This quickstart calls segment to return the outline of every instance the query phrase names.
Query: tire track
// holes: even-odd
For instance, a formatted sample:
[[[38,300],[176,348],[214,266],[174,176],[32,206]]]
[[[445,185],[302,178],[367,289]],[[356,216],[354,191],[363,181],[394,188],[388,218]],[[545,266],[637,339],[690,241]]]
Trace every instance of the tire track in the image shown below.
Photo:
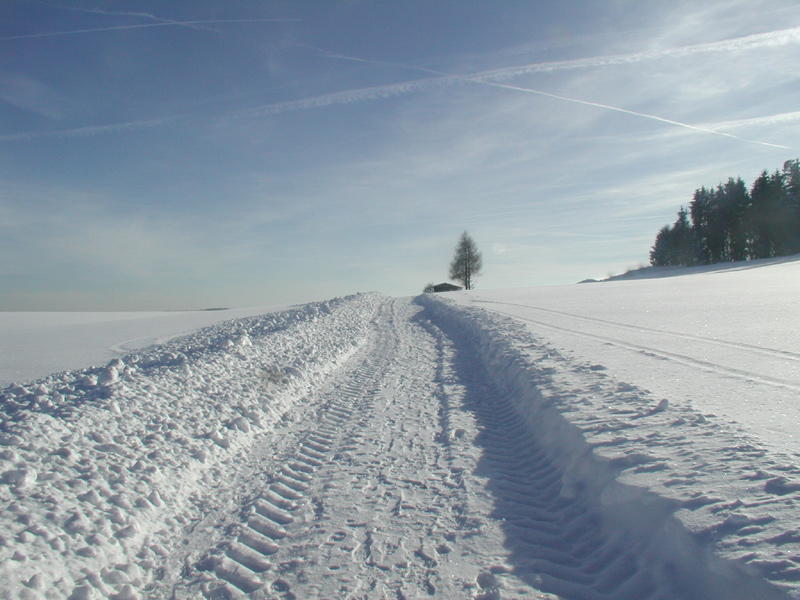
[[[274,594],[287,599],[294,597],[289,585],[281,574],[281,552],[293,535],[313,518],[314,506],[309,491],[323,468],[357,425],[356,418],[368,412],[391,346],[383,335],[373,333],[372,341],[323,388],[307,400],[303,423],[284,432],[278,430],[253,448],[249,466],[240,473],[230,487],[220,493],[229,497],[228,508],[219,508],[194,527],[195,534],[184,540],[188,550],[182,558],[183,566],[179,576],[168,579],[152,597],[184,599],[203,597],[218,599],[257,597]],[[213,544],[210,532],[216,532],[217,542]],[[378,315],[376,322],[387,319],[385,315]]]
[[[351,429],[333,451],[331,460],[319,469],[306,495],[314,510],[295,522],[273,560],[273,570],[280,573],[283,592],[299,598],[405,599],[434,597],[495,599],[500,579],[512,586],[518,597],[543,598],[536,589],[511,573],[499,520],[491,517],[492,500],[484,488],[484,479],[472,477],[479,459],[472,441],[478,432],[475,420],[459,402],[465,392],[452,373],[454,350],[450,341],[433,326],[418,317],[421,309],[404,300],[395,300],[379,326],[381,343],[374,361],[381,375],[372,386],[355,386],[365,399],[351,418]]]
[[[630,488],[616,482],[615,464],[594,462],[591,446],[582,437],[568,448],[532,425],[531,419],[546,416],[533,405],[520,404],[512,372],[491,373],[493,356],[468,324],[412,305],[408,300],[390,300],[379,309],[368,344],[296,410],[285,429],[278,428],[250,450],[227,487],[220,485],[217,504],[210,504],[184,540],[185,552],[166,560],[162,585],[148,596],[161,599],[216,598],[291,599],[302,598],[402,599],[436,597],[499,600],[503,598],[559,598],[565,600],[736,600],[779,597],[741,575],[742,571],[707,553],[674,518],[679,501],[639,491],[628,497]],[[525,373],[547,397],[572,394],[546,366],[526,365]],[[500,362],[514,360],[507,351]],[[559,417],[547,413],[548,424]]]
[[[231,598],[264,590],[289,598],[294,598],[287,580],[277,575],[282,565],[271,563],[267,558],[279,554],[286,540],[296,527],[303,527],[308,519],[306,514],[310,501],[308,493],[318,471],[329,462],[334,451],[354,425],[352,418],[357,408],[360,414],[369,409],[369,398],[381,373],[373,355],[342,383],[333,387],[323,401],[325,407],[302,440],[297,451],[285,459],[285,463],[275,474],[269,486],[250,503],[246,510],[250,514],[240,528],[236,540],[227,544],[224,557],[213,561],[213,572],[220,583],[211,582],[204,587],[203,592],[208,598]]]
[[[513,573],[534,587],[565,600],[738,600],[786,598],[785,594],[737,561],[725,560],[712,553],[704,540],[688,531],[675,516],[678,510],[692,505],[619,482],[616,477],[626,464],[598,459],[588,441],[551,404],[554,399],[574,396],[575,389],[561,387],[548,362],[538,371],[535,364],[521,363],[524,373],[513,371],[513,351],[500,344],[491,348],[491,357],[478,349],[489,345],[484,333],[435,305],[431,306],[435,320],[456,347],[454,373],[468,392],[462,404],[474,414],[481,432],[474,442],[484,451],[478,470],[488,478],[488,488],[494,499],[493,517],[502,523]],[[515,384],[518,375],[535,384],[535,391]],[[502,597],[498,588],[493,598]]]
[[[570,600],[654,600],[663,598],[657,586],[658,575],[640,561],[642,549],[620,531],[610,530],[600,514],[598,501],[586,490],[565,487],[566,475],[546,449],[536,440],[508,397],[493,387],[483,366],[460,343],[457,371],[468,392],[463,405],[473,413],[482,431],[475,442],[483,451],[480,468],[489,479],[488,487],[495,500],[492,516],[502,522],[516,575],[542,591]]]
[[[513,313],[495,309],[491,309],[495,312],[550,330],[575,336],[593,340],[646,355],[675,362],[682,365],[708,372],[714,373],[794,391],[800,391],[800,385],[778,378],[742,369],[726,367],[714,362],[696,358],[687,355],[625,341],[603,335],[581,331],[567,327],[562,327],[538,320],[520,316]],[[766,353],[773,351],[755,346]],[[697,338],[701,341],[713,343],[703,338]],[[748,350],[739,345],[738,350]],[[800,358],[792,358],[792,360],[800,360]],[[573,315],[567,315],[572,317],[581,318]]]
[[[582,321],[603,325],[618,329],[636,332],[646,332],[658,335],[675,337],[681,339],[692,340],[739,350],[758,353],[769,357],[796,361],[800,361],[800,354],[788,351],[775,349],[747,343],[731,342],[725,340],[710,338],[693,334],[682,333],[661,329],[652,328],[644,326],[632,325],[615,321],[590,317],[567,312],[516,303],[487,300],[475,300],[475,304],[496,304],[530,309],[551,314],[559,315]],[[500,313],[517,318],[513,313],[492,309]]]
[[[353,427],[309,492],[315,510],[285,549],[284,564],[289,565],[284,581],[288,590],[300,597],[394,598],[431,596],[441,589],[435,549],[421,540],[432,534],[442,502],[436,500],[438,486],[427,476],[431,472],[442,478],[447,475],[438,446],[431,441],[439,432],[436,406],[427,405],[419,395],[422,387],[436,385],[403,359],[413,354],[418,361],[425,348],[407,348],[408,337],[398,330],[406,327],[407,310],[401,309],[403,302],[393,301],[379,324],[379,341],[370,362],[371,372],[349,389],[362,397]],[[409,396],[405,393],[408,388],[417,392]],[[353,497],[360,499],[354,507]]]

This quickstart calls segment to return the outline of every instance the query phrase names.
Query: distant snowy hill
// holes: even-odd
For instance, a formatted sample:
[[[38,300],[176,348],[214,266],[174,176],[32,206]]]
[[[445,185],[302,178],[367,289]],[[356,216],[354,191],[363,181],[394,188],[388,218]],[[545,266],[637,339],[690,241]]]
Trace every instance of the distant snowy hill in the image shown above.
[[[213,314],[211,322],[191,324],[182,313],[130,319],[146,327],[128,329],[109,316],[85,327],[101,334],[81,335],[85,325],[52,323],[35,333],[30,325],[0,321],[4,343],[37,334],[28,363],[49,333],[64,352],[93,358],[74,371],[53,355],[38,365],[55,365],[52,373],[9,378],[15,382],[0,390],[0,597],[7,598],[390,598],[688,599],[735,600],[800,598],[800,484],[798,423],[800,262],[794,260],[662,278],[555,287],[428,294],[412,300],[364,294],[258,314]]]
[[[690,267],[678,266],[646,266],[629,270],[622,274],[612,276],[602,281],[612,281],[638,279],[646,279],[668,277],[676,277],[724,271],[731,271],[756,268],[785,263],[790,263],[800,261],[800,254],[780,257],[761,259],[739,262],[724,262]]]

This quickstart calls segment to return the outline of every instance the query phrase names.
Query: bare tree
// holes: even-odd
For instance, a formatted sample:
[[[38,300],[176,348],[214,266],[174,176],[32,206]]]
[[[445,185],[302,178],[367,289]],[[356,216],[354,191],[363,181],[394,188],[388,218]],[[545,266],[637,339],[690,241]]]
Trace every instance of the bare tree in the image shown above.
[[[450,266],[450,271],[449,275],[451,279],[461,282],[467,290],[472,289],[474,278],[478,276],[482,267],[482,256],[481,252],[477,250],[476,244],[465,230],[461,236],[455,250],[455,254]]]

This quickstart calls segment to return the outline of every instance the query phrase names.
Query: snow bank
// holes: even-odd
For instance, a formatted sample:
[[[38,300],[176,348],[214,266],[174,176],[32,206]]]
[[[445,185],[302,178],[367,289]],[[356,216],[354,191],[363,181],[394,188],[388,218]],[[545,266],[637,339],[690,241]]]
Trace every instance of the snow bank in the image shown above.
[[[15,381],[19,382],[33,380],[53,373],[96,365],[155,344],[164,343],[172,339],[221,322],[285,310],[285,306],[237,308],[236,309],[159,312],[0,312],[0,387],[4,387]]]
[[[478,353],[499,390],[503,391],[561,473],[562,496],[566,503],[578,497],[607,529],[637,551],[640,560],[653,564],[663,580],[654,583],[658,589],[669,590],[677,597],[720,600],[786,598],[785,591],[764,581],[767,576],[792,590],[800,570],[795,559],[799,537],[786,536],[784,526],[795,510],[777,507],[781,501],[765,484],[741,477],[737,484],[722,483],[731,472],[720,473],[720,454],[738,477],[737,467],[749,467],[754,475],[760,464],[753,448],[744,447],[690,408],[671,409],[668,399],[655,399],[641,389],[608,378],[599,365],[575,364],[535,338],[519,321],[475,307],[465,306],[427,293],[416,300],[426,308],[432,320],[455,339],[460,338],[466,351]],[[690,454],[694,440],[707,440],[709,436],[719,436],[713,445]]]
[[[227,469],[244,459],[255,438],[271,429],[303,396],[357,350],[369,333],[371,320],[383,298],[380,294],[363,294],[307,305],[285,312],[230,321],[111,362],[102,367],[57,374],[25,385],[13,384],[0,391],[0,503],[7,517],[0,522],[0,596],[7,598],[139,598],[148,583],[163,576],[159,566],[182,537],[183,528],[201,514],[208,500],[202,490],[219,484]]]

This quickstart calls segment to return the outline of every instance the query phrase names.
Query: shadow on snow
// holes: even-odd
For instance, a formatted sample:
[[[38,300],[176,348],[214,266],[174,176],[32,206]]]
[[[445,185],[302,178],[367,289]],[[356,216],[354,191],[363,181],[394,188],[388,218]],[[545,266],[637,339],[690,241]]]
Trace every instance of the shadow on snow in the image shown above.
[[[488,489],[496,504],[491,516],[501,522],[515,575],[541,591],[556,594],[566,600],[678,600],[766,600],[788,598],[786,594],[741,564],[717,557],[706,544],[686,530],[674,515],[682,503],[616,481],[616,472],[610,462],[596,457],[582,435],[543,399],[536,387],[525,390],[515,386],[502,370],[493,370],[474,335],[455,320],[426,308],[417,317],[420,322],[431,321],[454,346],[453,372],[448,376],[465,387],[464,409],[474,414],[480,433],[474,442],[483,450],[476,472],[488,479]],[[544,384],[550,377],[546,369],[527,374],[527,380]],[[500,598],[501,590],[493,590],[481,597]],[[531,409],[521,415],[520,404]],[[520,394],[531,396],[520,403]],[[554,435],[562,438],[554,445]]]

